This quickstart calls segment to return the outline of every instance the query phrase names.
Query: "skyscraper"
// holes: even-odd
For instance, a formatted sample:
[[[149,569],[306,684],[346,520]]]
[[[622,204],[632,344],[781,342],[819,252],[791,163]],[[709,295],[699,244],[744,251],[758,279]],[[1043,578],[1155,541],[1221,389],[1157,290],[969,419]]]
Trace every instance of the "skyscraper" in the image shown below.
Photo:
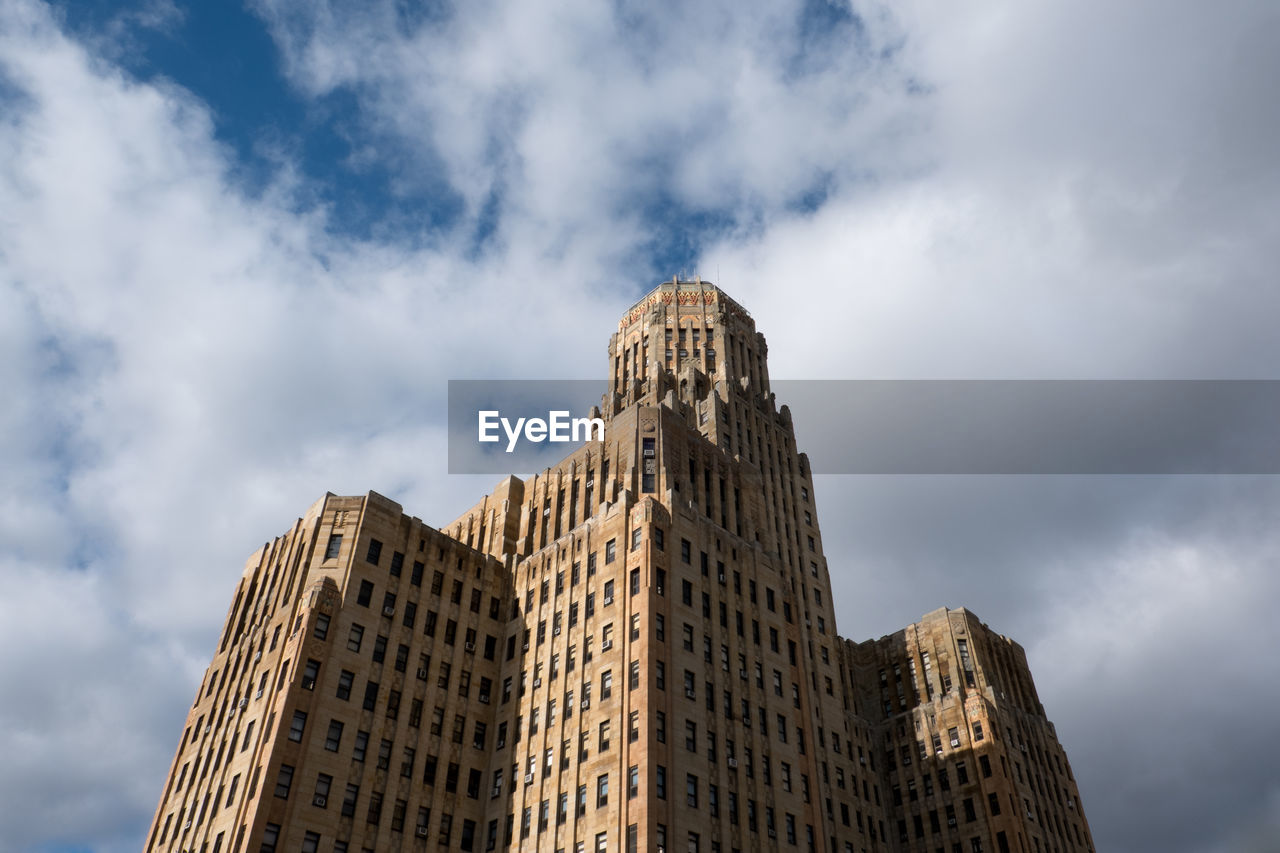
[[[434,529],[379,495],[321,498],[289,531],[251,555],[192,708],[146,843],[147,852],[404,850],[687,851],[1093,851],[1070,766],[1038,701],[1022,649],[963,611],[936,611],[901,633],[859,644],[838,638],[809,460],[797,450],[790,415],[770,394],[765,341],[748,312],[709,282],[665,282],[624,314],[609,344],[609,384],[600,409],[607,431],[527,481],[510,476],[457,520]]]

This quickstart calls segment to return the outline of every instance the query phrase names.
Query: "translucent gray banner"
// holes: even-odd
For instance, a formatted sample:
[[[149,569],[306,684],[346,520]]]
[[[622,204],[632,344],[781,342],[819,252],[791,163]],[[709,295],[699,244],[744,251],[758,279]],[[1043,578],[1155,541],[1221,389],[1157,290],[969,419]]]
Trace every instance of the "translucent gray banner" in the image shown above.
[[[780,380],[771,384],[777,407],[790,406],[800,449],[808,453],[814,474],[1280,474],[1280,380],[1068,380],[964,381]],[[498,428],[499,441],[479,442],[479,411],[499,411],[513,426],[519,417],[545,419],[554,411],[585,420],[607,386],[598,381],[502,381],[472,380],[449,382],[449,461],[451,473],[503,473],[536,471],[555,463],[581,442],[511,440],[507,430]]]

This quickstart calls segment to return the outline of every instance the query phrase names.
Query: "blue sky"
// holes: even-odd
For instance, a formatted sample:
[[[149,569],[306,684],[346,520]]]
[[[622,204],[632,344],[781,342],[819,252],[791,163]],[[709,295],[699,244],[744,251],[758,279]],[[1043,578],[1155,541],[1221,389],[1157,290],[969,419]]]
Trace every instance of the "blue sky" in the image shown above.
[[[383,492],[426,520],[444,524],[494,484],[489,477],[449,477],[443,452],[448,378],[597,378],[616,318],[655,283],[680,272],[715,280],[750,310],[768,339],[774,377],[844,379],[1275,378],[1280,358],[1280,169],[1277,160],[1280,11],[1259,0],[999,3],[856,2],[394,2],[64,3],[0,0],[0,389],[0,686],[0,850],[137,851],[243,559],[324,493]],[[1280,487],[1269,477],[823,477],[816,487],[842,634],[879,637],[939,606],[965,606],[1027,647],[1040,693],[1071,757],[1100,850],[1196,853],[1274,850],[1280,838],[1280,789],[1259,745],[1275,741],[1280,688],[1260,654],[1280,641],[1269,606],[1280,591]]]

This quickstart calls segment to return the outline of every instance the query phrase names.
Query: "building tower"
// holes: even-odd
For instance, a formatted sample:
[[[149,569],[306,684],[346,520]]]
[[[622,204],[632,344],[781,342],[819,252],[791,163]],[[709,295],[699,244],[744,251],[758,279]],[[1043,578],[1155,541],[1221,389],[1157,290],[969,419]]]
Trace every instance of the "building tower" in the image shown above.
[[[609,343],[610,379],[601,406],[607,432],[528,480],[509,477],[458,519],[436,530],[379,495],[321,498],[291,530],[251,556],[188,720],[146,843],[146,853],[492,850],[599,851],[1093,851],[1067,760],[1038,702],[1022,650],[963,611],[937,611],[904,632],[858,645],[838,638],[808,459],[797,450],[789,411],[770,394],[765,342],[747,311],[710,283],[674,281],[659,286],[624,315]]]

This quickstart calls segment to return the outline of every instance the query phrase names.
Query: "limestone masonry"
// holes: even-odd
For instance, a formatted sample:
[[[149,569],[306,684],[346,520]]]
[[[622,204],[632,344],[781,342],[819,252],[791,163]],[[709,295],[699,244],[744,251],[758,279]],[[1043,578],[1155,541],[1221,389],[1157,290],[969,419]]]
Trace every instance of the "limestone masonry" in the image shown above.
[[[710,282],[666,282],[625,313],[610,341],[605,441],[589,441],[553,467],[524,481],[509,476],[461,517],[437,530],[378,494],[321,498],[288,531],[250,557],[193,705],[146,842],[147,853],[414,851],[826,851],[917,851],[939,853],[1094,851],[1068,760],[1038,699],[1023,649],[964,610],[938,609],[899,633],[861,644],[838,637],[808,458],[797,449],[789,412],[770,395],[765,340],[746,311]]]

